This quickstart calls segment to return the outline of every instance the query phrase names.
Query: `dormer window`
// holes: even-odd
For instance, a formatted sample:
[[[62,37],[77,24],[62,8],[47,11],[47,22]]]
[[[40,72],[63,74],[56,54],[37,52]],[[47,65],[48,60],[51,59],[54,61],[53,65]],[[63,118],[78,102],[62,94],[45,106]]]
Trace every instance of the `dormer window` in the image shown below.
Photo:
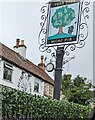
[[[4,65],[3,78],[3,79],[11,82],[12,81],[12,77],[13,67],[11,64],[5,62]]]

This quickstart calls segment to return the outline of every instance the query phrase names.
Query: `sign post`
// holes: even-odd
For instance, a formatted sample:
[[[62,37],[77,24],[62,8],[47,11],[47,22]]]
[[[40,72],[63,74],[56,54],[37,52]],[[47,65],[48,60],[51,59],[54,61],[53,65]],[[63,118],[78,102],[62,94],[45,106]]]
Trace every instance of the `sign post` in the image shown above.
[[[47,41],[47,46],[58,45],[56,52],[56,62],[55,67],[54,84],[54,91],[53,98],[59,100],[60,98],[61,85],[62,73],[63,60],[64,54],[64,45],[66,44],[70,44],[76,42],[77,42],[78,38],[77,34],[78,30],[78,24],[76,24],[80,21],[78,21],[79,7],[79,3],[73,4],[70,2],[66,4],[66,2],[62,1],[64,2],[51,2],[49,11],[50,13],[48,20],[49,26],[47,29],[48,30]],[[65,44],[61,47],[60,46],[61,44]],[[76,9],[77,9],[78,9],[77,11]],[[76,11],[75,13],[75,9]]]
[[[52,0],[52,1],[48,3],[48,8],[46,12],[45,8],[47,8],[47,6],[43,6],[41,9],[42,15],[41,17],[42,21],[40,24],[41,26],[41,30],[38,37],[39,39],[40,46],[39,48],[41,52],[44,52],[51,53],[51,57],[54,57],[56,63],[54,68],[52,65],[53,65],[52,61],[50,58],[50,63],[47,64],[46,67],[48,71],[49,72],[53,72],[51,71],[55,70],[54,83],[54,91],[53,98],[59,100],[60,98],[61,82],[62,74],[63,60],[64,55],[69,56],[70,54],[69,50],[73,51],[77,48],[81,48],[84,47],[85,43],[86,38],[87,40],[88,34],[88,28],[87,21],[86,21],[89,17],[89,15],[87,14],[89,11],[89,7],[88,7],[90,3],[88,0],[82,0],[80,3],[79,0],[68,0],[68,2],[66,2],[66,0],[62,1],[64,0],[57,1]],[[81,17],[83,17],[83,19],[81,22]],[[45,12],[47,13],[45,16]],[[51,65],[52,67],[51,69]],[[67,64],[67,61],[66,62]]]
[[[56,51],[56,66],[55,70],[54,83],[54,91],[53,98],[59,100],[60,98],[61,82],[62,76],[62,68],[63,64],[62,66],[63,61],[64,51],[64,47],[58,47]]]

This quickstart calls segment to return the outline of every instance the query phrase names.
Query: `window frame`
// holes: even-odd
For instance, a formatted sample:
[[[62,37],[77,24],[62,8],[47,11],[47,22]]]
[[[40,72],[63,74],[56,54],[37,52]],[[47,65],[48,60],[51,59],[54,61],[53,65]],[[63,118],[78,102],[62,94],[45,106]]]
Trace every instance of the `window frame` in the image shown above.
[[[40,93],[39,92],[39,87],[40,89],[39,83],[39,79],[35,78],[34,83],[34,92]],[[37,87],[38,87],[38,88],[37,89]]]
[[[10,63],[4,62],[3,67],[4,68],[3,71],[3,80],[10,82],[12,82],[12,77],[13,71],[13,67]],[[6,75],[7,74],[5,78],[5,71],[6,73],[7,71]]]

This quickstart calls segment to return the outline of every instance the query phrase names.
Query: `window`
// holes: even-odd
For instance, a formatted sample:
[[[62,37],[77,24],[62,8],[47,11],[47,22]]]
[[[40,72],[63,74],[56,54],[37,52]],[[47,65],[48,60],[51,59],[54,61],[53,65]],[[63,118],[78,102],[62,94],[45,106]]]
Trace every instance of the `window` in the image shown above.
[[[35,92],[39,92],[39,80],[36,79],[34,83],[34,90]]]
[[[12,81],[12,74],[13,68],[10,64],[6,63],[4,63],[4,70],[3,75],[3,79],[10,81]]]

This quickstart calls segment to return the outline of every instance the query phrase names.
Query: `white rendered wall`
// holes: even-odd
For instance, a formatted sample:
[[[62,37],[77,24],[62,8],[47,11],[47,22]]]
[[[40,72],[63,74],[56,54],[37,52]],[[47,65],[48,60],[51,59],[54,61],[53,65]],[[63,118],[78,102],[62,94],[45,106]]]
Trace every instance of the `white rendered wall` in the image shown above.
[[[20,46],[22,47],[15,47],[13,48],[15,52],[19,53],[22,57],[26,58],[26,47],[24,46]]]
[[[4,80],[3,77],[3,72],[4,68],[3,67],[4,61],[0,61],[0,76],[1,80],[0,78],[0,84],[13,88],[17,89],[22,90],[21,85],[18,89],[18,83],[20,80],[21,75],[23,70],[13,65],[12,82],[11,80],[11,82],[9,81]],[[30,76],[29,81],[28,83],[26,79],[21,80],[25,82],[22,82],[25,83],[26,81],[27,85],[30,84],[31,84],[31,94],[34,94],[43,96],[44,94],[44,82],[40,79],[36,77],[31,74],[30,73],[31,77]],[[39,92],[34,92],[34,83],[35,79],[38,79],[39,81]],[[29,92],[30,88],[29,86],[26,91],[27,92],[29,93],[30,91]],[[28,74],[25,70],[24,73],[25,71],[25,76],[28,76],[29,72]]]
[[[18,47],[18,53],[25,58],[26,58],[26,47],[22,46],[24,47]]]

